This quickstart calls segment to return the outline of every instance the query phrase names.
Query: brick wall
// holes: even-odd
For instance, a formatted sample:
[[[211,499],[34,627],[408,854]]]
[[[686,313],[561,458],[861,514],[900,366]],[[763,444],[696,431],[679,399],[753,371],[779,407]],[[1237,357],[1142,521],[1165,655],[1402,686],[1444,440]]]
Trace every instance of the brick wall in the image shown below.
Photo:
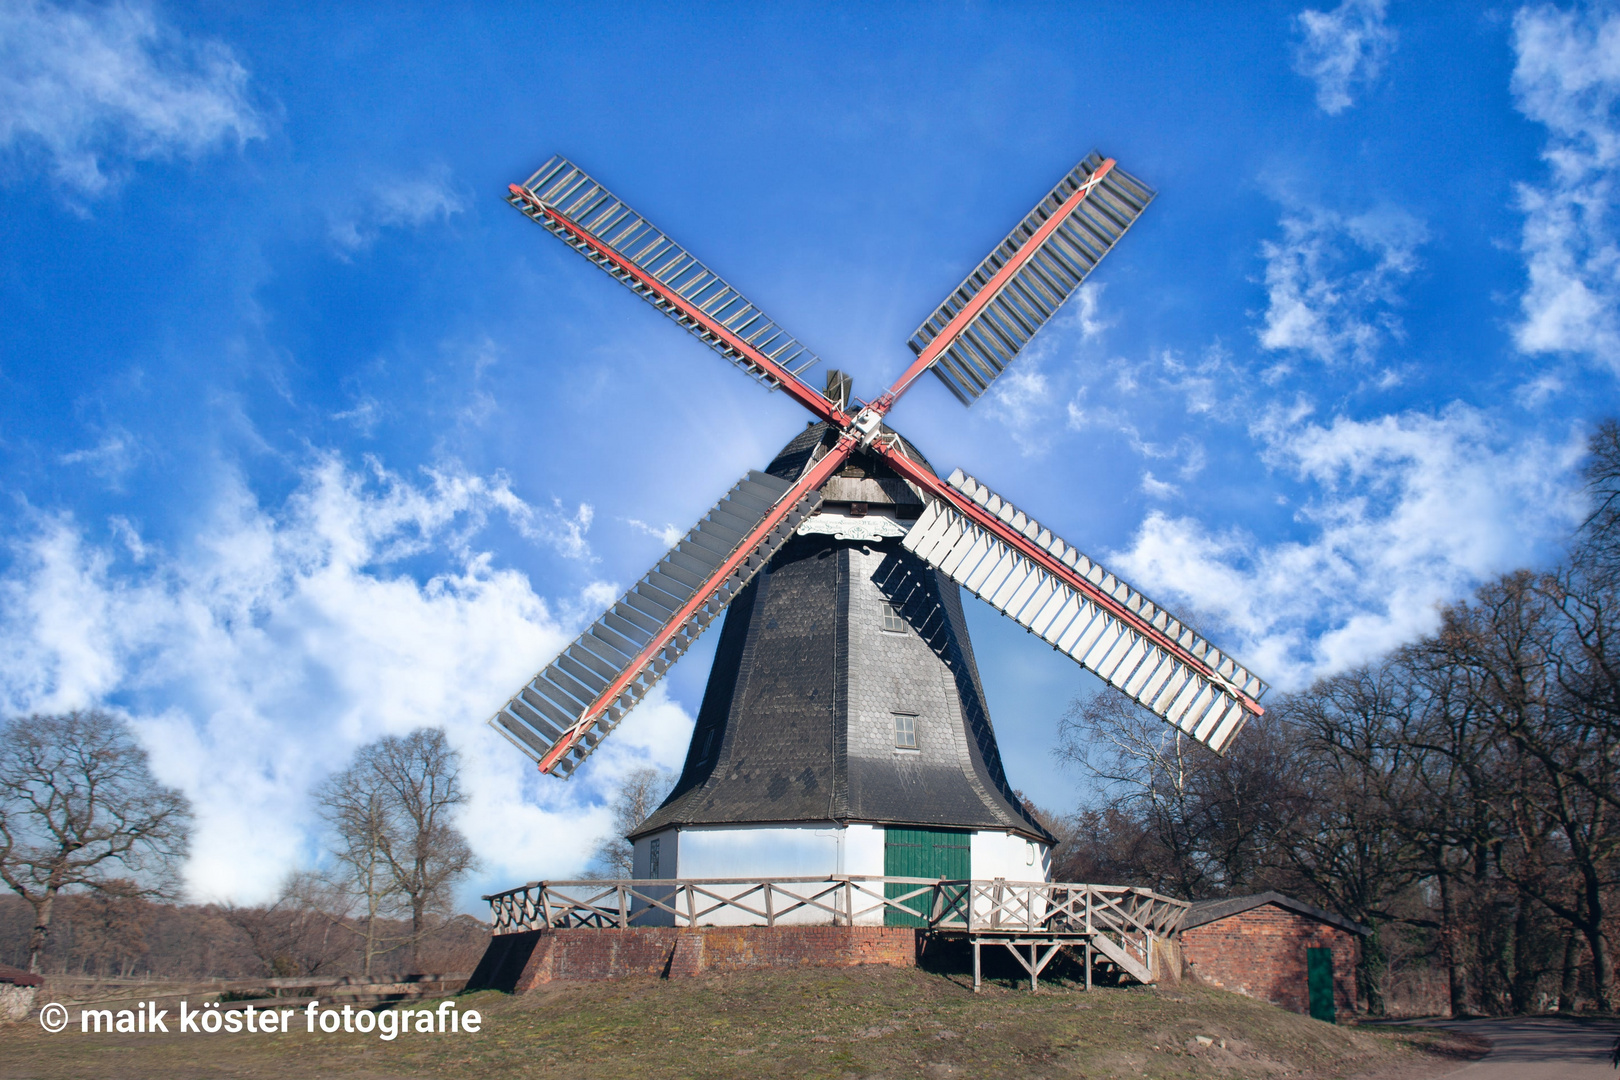
[[[495,936],[468,985],[469,989],[494,988],[518,993],[558,981],[596,981],[639,975],[679,978],[708,973],[767,968],[862,965],[914,966],[920,938],[916,929],[901,927],[736,927],[543,930]]]
[[[1271,903],[1182,932],[1181,945],[1187,966],[1203,980],[1217,986],[1266,1001],[1302,1014],[1309,1012],[1306,948],[1329,948],[1333,950],[1335,1005],[1339,1011],[1354,1012],[1354,973],[1358,946],[1356,934]]]

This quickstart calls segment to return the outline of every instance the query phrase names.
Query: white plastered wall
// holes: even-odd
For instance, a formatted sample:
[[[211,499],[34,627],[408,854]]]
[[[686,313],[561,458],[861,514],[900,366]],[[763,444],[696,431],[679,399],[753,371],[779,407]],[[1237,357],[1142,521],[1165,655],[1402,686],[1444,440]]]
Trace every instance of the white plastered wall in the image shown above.
[[[980,830],[973,833],[970,844],[971,877],[976,880],[1002,878],[1011,881],[1046,881],[1050,879],[1051,867],[1051,851],[1048,845],[1027,839],[1018,835],[1000,831]]]
[[[988,830],[975,832],[970,843],[971,875],[975,881],[1002,879],[1009,883],[1050,881],[1051,855],[1049,846],[1011,833]],[[990,919],[998,895],[1002,897],[1002,918],[1012,917],[1039,920],[1047,911],[1045,896],[1040,890],[1018,890],[1015,884],[1011,893],[992,888],[988,897],[976,889],[973,904],[976,918]]]
[[[698,826],[667,830],[635,841],[635,875],[643,880],[651,875],[651,842],[659,840],[659,877],[691,880],[785,878],[806,878],[806,884],[785,886],[802,895],[815,893],[815,882],[841,876],[882,876],[884,860],[884,829],[879,825],[812,823],[801,825]],[[763,921],[736,908],[722,908],[699,916],[698,924],[743,925]],[[831,913],[821,908],[802,908],[778,916],[778,923],[823,925],[832,921]],[[636,920],[636,925],[673,925],[673,915],[656,910]],[[708,890],[723,896],[746,892],[746,886],[715,886]],[[856,919],[858,924],[882,924],[882,912]],[[757,894],[742,901],[752,908],[763,910],[763,899]],[[773,904],[779,911],[785,901],[779,895]],[[645,890],[656,895],[656,886]]]

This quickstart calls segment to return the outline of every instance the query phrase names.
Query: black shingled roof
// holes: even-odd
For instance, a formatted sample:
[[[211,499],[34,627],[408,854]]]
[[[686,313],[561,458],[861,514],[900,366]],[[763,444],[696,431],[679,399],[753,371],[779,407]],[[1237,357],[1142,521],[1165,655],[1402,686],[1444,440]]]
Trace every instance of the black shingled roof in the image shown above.
[[[1275,891],[1268,891],[1250,896],[1196,902],[1191,905],[1181,924],[1181,930],[1187,930],[1239,914],[1270,903],[1363,936],[1372,934],[1372,928],[1346,919]]]

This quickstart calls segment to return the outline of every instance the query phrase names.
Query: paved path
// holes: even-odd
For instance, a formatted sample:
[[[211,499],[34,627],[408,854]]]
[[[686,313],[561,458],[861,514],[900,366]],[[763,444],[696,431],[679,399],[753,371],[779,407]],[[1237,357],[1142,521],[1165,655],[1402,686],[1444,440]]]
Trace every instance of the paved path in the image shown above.
[[[1590,1023],[1546,1017],[1441,1022],[1438,1026],[1487,1038],[1492,1041],[1492,1051],[1481,1060],[1445,1076],[1445,1080],[1595,1080],[1600,1077],[1615,1080],[1617,1073],[1611,1062],[1611,1050],[1620,1031],[1620,1023],[1599,1021]]]

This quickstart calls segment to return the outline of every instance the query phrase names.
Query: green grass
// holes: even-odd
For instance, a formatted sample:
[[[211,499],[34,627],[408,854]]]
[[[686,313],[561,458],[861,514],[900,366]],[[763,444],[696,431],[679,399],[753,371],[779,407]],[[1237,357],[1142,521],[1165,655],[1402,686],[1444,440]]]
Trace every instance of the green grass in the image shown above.
[[[1464,1048],[1433,1031],[1333,1027],[1228,993],[1192,986],[1082,990],[1063,983],[1034,995],[1003,982],[974,995],[963,977],[912,969],[854,968],[746,973],[670,982],[647,978],[561,987],[516,997],[494,992],[461,995],[456,1005],[482,1013],[482,1031],[475,1035],[403,1035],[391,1043],[366,1034],[306,1034],[301,1018],[289,1036],[45,1034],[36,1021],[0,1027],[0,1079],[97,1076],[175,1080],[222,1076],[383,1078],[492,1076],[595,1080],[622,1078],[885,1077],[1275,1077],[1428,1076],[1458,1067]]]

